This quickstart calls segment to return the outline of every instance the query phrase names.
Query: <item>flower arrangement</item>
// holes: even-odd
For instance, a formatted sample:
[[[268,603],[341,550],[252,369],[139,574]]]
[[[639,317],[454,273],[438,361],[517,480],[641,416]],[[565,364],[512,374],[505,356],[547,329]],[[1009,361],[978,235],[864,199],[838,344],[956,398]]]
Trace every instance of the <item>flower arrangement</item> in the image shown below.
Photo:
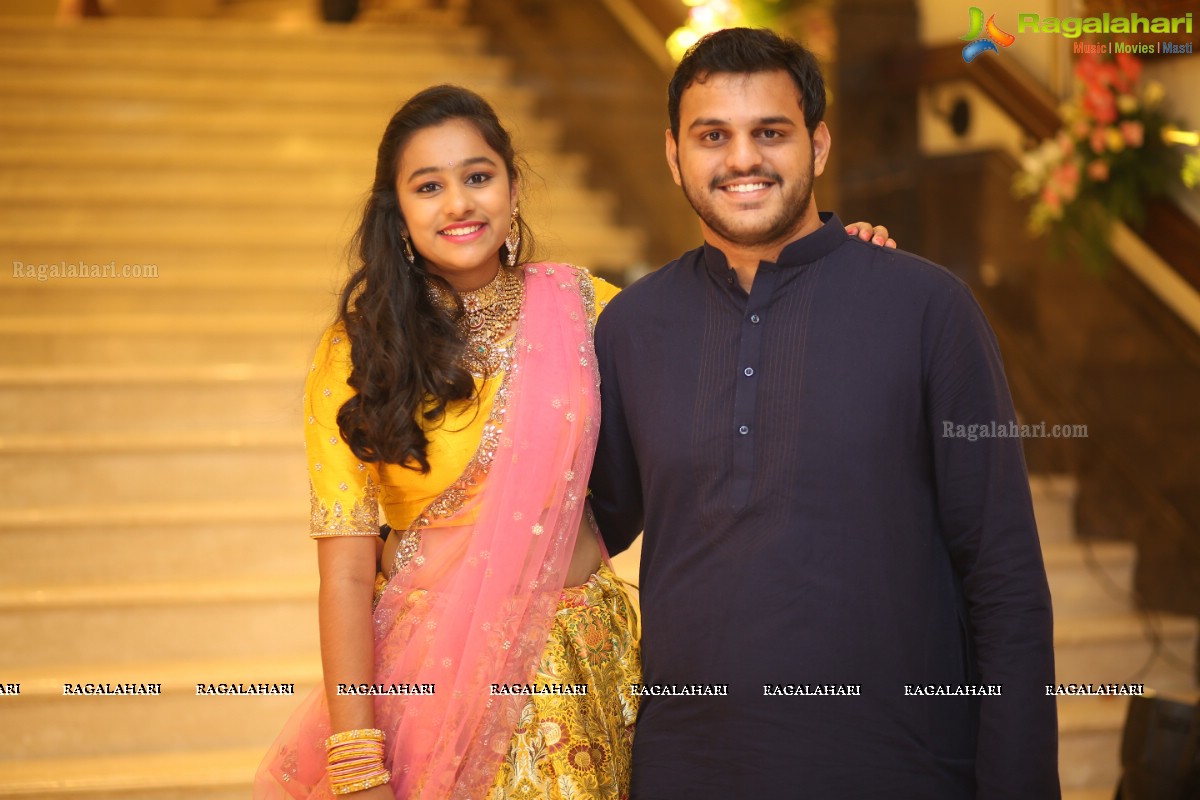
[[[1177,128],[1169,123],[1162,108],[1164,88],[1154,81],[1141,85],[1142,62],[1127,53],[1113,56],[1090,54],[1081,57],[1074,67],[1075,92],[1061,109],[1063,126],[1058,133],[1025,154],[1013,187],[1016,195],[1036,197],[1028,219],[1031,232],[1050,236],[1057,254],[1070,248],[1092,269],[1103,269],[1111,258],[1108,246],[1110,227],[1117,219],[1139,228],[1144,221],[1146,200],[1165,191],[1173,181],[1190,177],[1172,143],[1179,140]]]

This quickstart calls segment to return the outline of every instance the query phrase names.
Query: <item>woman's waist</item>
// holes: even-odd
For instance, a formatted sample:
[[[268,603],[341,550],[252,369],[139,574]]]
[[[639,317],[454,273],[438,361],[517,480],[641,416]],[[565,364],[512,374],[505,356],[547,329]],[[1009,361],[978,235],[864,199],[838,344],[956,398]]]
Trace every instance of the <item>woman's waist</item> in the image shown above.
[[[604,604],[614,597],[627,597],[626,585],[607,564],[603,563],[582,584],[563,587],[558,594],[558,610]],[[443,597],[448,593],[444,590],[414,585],[405,586],[395,585],[390,587],[390,591],[403,593],[405,597],[404,607],[408,608],[433,602]],[[381,572],[376,575],[376,591],[377,595],[388,589],[388,585],[397,579],[390,581]]]

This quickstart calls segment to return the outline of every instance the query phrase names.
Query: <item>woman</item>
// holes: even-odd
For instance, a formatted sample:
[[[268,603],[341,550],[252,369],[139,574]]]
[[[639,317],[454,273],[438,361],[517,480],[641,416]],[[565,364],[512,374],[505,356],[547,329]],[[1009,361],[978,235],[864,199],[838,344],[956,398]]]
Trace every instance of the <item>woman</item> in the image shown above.
[[[636,614],[622,584],[602,562],[600,541],[584,515],[586,487],[599,422],[597,384],[590,335],[596,312],[616,290],[573,266],[521,263],[529,238],[517,209],[519,179],[511,141],[485,100],[462,88],[438,86],[417,94],[392,118],[381,143],[373,191],[354,242],[362,264],[342,294],[339,318],[320,343],[306,390],[307,444],[321,581],[319,604],[325,691],[309,698],[272,749],[256,780],[256,796],[322,797],[349,790],[363,800],[399,797],[622,797],[628,789],[630,742],[637,704],[628,684],[639,681]],[[393,530],[383,548],[381,585],[375,587],[379,504]],[[553,686],[587,694],[527,694]]]
[[[517,207],[519,176],[510,138],[486,102],[466,89],[438,85],[413,96],[390,121],[379,149],[375,182],[354,242],[362,264],[343,290],[338,317],[318,347],[306,391],[306,438],[321,581],[319,605],[325,690],[309,697],[269,752],[256,778],[255,797],[325,797],[352,792],[358,800],[402,798],[619,798],[627,795],[636,698],[629,685],[640,681],[636,613],[623,585],[608,567],[584,500],[600,415],[590,329],[615,289],[574,266],[523,263],[530,239]],[[377,554],[379,505],[393,531]],[[881,230],[859,225],[864,238]]]

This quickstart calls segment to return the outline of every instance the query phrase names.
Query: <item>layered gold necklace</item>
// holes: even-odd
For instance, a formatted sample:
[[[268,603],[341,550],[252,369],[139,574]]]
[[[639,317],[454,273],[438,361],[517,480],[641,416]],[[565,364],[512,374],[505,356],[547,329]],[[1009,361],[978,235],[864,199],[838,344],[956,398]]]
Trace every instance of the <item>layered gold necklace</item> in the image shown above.
[[[511,331],[521,309],[524,293],[524,282],[520,271],[501,267],[493,280],[479,289],[458,293],[465,311],[456,324],[466,343],[461,360],[462,366],[476,376],[493,375],[507,368],[510,353],[504,336]],[[455,310],[454,294],[439,284],[428,282],[427,287],[431,300],[436,304],[449,310]]]

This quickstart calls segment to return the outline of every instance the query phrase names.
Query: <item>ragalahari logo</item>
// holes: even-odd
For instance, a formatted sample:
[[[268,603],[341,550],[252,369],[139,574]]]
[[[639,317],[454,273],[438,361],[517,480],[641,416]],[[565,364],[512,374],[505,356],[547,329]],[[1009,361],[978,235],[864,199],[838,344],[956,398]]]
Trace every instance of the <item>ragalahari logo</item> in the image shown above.
[[[985,51],[998,52],[997,45],[1007,48],[1015,41],[1015,37],[999,29],[995,22],[994,14],[988,18],[985,25],[983,11],[977,7],[971,7],[969,11],[970,19],[970,25],[968,33],[959,39],[971,42],[963,48],[963,57],[965,62],[969,63]]]

